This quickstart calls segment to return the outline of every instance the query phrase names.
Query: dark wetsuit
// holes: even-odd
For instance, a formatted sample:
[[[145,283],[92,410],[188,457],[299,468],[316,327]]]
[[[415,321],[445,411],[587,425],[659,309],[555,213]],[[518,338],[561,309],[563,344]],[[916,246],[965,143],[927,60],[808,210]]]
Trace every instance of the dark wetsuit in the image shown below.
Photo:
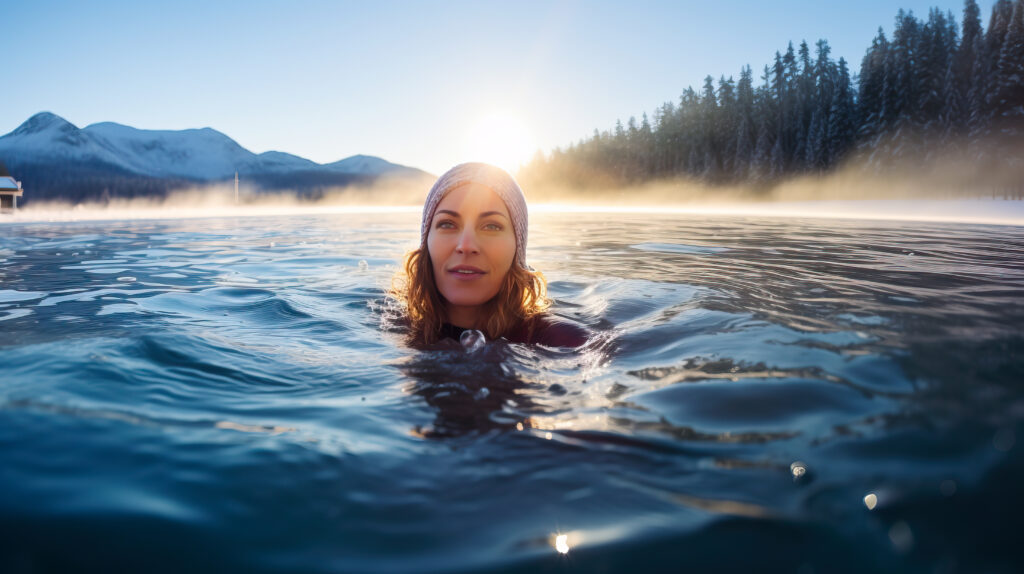
[[[505,339],[512,343],[537,344],[553,347],[580,347],[587,341],[589,334],[585,328],[578,324],[562,318],[542,313],[522,323],[505,335]],[[450,338],[458,341],[465,329],[445,322],[440,333],[441,338]]]

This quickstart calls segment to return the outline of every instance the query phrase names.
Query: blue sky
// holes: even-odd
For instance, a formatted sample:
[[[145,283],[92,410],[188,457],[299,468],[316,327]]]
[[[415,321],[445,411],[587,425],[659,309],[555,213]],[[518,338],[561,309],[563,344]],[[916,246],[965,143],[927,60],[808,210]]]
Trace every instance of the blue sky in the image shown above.
[[[0,134],[7,133],[37,111],[50,110],[81,127],[104,120],[149,129],[179,129],[212,126],[254,152],[280,150],[325,163],[362,152],[438,173],[461,161],[474,160],[490,134],[507,135],[516,155],[563,145],[676,99],[689,84],[698,87],[705,75],[738,75],[742,65],[750,64],[756,72],[790,41],[829,39],[833,58],[846,57],[855,72],[879,25],[889,33],[899,7],[923,17],[933,5],[962,17],[962,0],[826,2],[820,1],[553,1],[477,2],[455,1],[184,1],[172,3],[112,1],[68,2],[2,0],[4,94],[0,108]],[[986,26],[993,0],[978,0]]]

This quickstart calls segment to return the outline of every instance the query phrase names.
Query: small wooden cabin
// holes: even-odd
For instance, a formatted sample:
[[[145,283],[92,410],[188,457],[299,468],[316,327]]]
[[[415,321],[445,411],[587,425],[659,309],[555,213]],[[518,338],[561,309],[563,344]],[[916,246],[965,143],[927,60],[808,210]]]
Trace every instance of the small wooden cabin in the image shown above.
[[[0,160],[0,213],[11,213],[15,211],[17,207],[17,197],[21,196],[23,192],[21,182],[15,180],[7,170],[3,162]]]
[[[17,208],[17,198],[23,195],[23,190],[21,186],[21,182],[15,180],[10,176],[0,176],[0,212],[14,212]]]

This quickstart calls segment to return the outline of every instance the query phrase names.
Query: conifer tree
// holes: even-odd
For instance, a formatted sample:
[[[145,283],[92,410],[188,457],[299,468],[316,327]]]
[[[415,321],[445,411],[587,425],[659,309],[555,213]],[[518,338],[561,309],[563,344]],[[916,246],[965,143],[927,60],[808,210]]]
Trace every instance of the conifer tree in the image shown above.
[[[996,0],[987,29],[982,28],[977,0],[964,0],[962,28],[952,14],[933,9],[923,21],[900,9],[889,38],[881,27],[861,60],[855,87],[846,59],[832,60],[827,40],[818,41],[813,59],[805,41],[796,50],[791,42],[764,70],[756,87],[750,66],[742,67],[738,83],[723,74],[716,83],[709,74],[699,92],[688,86],[676,102],[667,102],[639,121],[634,116],[606,131],[594,130],[593,136],[530,162],[534,169],[569,182],[609,181],[625,183],[659,177],[687,176],[710,182],[742,182],[771,183],[807,170],[822,171],[835,167],[855,149],[865,155],[876,169],[901,156],[914,157],[961,146],[966,134],[970,153],[999,162],[1022,163],[1015,154],[1024,140],[1024,0]],[[1011,155],[995,156],[992,148],[1012,150]]]
[[[858,101],[860,105],[856,119],[859,125],[859,136],[865,147],[875,144],[879,135],[882,131],[885,119],[886,69],[886,63],[888,56],[888,41],[882,28],[878,28],[878,33],[864,57],[861,65]]]
[[[996,64],[995,83],[991,105],[992,122],[999,133],[995,142],[1005,151],[1010,151],[1006,158],[1014,157],[1019,162],[1019,148],[1024,131],[1024,0],[1015,0]]]
[[[826,141],[828,165],[835,165],[842,160],[847,150],[854,144],[856,113],[851,79],[846,61],[842,56],[839,60],[835,78],[835,88],[833,92],[828,125],[828,136]]]
[[[1013,13],[1013,3],[1009,0],[997,0],[993,8],[989,27],[985,36],[986,87],[984,109],[984,135],[990,135],[992,124],[1002,88],[1003,79],[1000,72],[999,63],[1001,59],[1003,45],[1006,39]]]
[[[752,71],[748,65],[742,69],[736,91],[736,113],[735,141],[733,158],[731,163],[733,167],[732,172],[734,179],[742,180],[747,179],[753,157],[757,127],[754,122],[754,96],[752,76]]]

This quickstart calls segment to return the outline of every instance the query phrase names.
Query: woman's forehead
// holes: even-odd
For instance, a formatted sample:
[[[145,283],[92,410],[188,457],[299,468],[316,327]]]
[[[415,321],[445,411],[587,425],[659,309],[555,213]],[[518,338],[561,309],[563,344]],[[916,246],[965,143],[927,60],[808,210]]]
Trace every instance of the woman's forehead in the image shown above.
[[[477,213],[496,211],[508,216],[508,210],[500,196],[490,188],[477,183],[470,183],[458,187],[447,193],[438,204],[436,213],[442,210],[454,211],[462,215],[473,215]]]

